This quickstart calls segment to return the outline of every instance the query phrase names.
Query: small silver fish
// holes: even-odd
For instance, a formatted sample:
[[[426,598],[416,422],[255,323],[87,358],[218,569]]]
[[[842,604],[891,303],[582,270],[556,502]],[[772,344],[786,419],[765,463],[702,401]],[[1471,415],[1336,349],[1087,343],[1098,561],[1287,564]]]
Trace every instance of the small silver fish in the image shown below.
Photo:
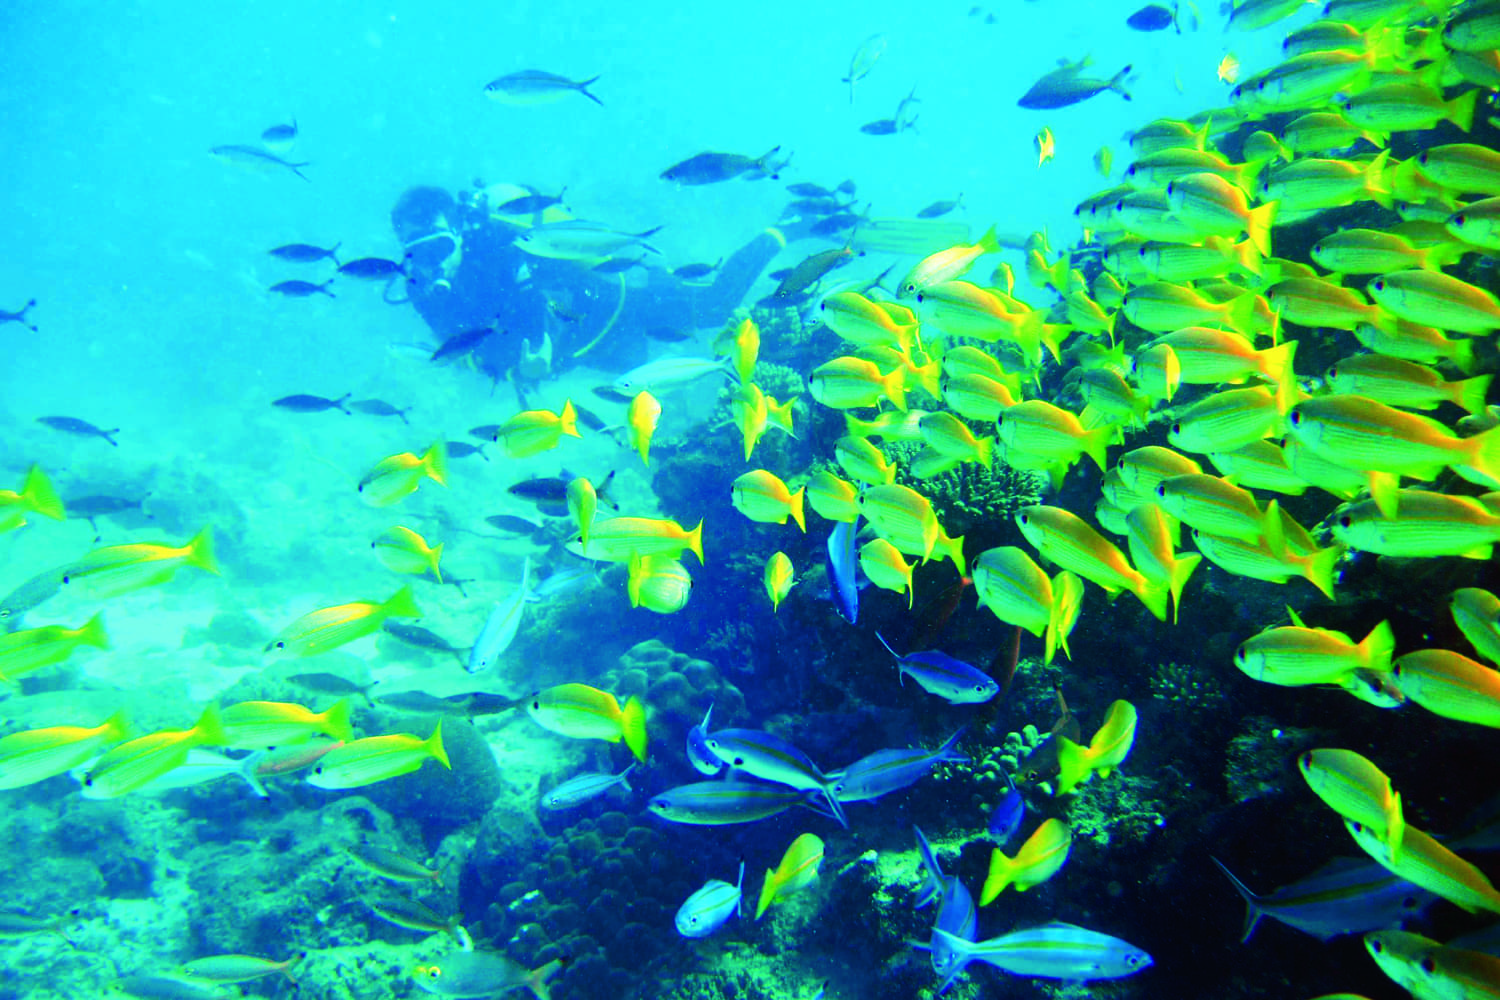
[[[542,808],[551,811],[573,808],[608,792],[616,786],[623,787],[627,792],[633,790],[626,777],[637,765],[633,763],[619,774],[598,773],[588,773],[577,776],[557,786],[542,796],[541,803]]]
[[[732,885],[719,879],[711,879],[686,899],[677,912],[675,922],[679,935],[690,938],[701,938],[710,936],[731,917],[739,914],[741,902],[745,862],[741,859],[737,884]]]
[[[516,105],[534,105],[555,102],[571,92],[579,93],[603,107],[603,102],[586,88],[599,80],[597,75],[586,80],[574,81],[560,75],[541,70],[530,69],[508,74],[491,81],[484,88],[487,96],[501,103]]]
[[[529,592],[530,570],[530,556],[523,561],[523,574],[518,587],[506,601],[496,602],[488,619],[470,652],[466,667],[468,673],[477,674],[490,669],[513,641],[517,632]]]
[[[300,172],[300,168],[310,166],[308,162],[293,163],[274,154],[251,146],[237,145],[223,145],[210,148],[210,154],[224,162],[234,165],[261,171],[280,169],[288,170],[305,181],[310,179]]]

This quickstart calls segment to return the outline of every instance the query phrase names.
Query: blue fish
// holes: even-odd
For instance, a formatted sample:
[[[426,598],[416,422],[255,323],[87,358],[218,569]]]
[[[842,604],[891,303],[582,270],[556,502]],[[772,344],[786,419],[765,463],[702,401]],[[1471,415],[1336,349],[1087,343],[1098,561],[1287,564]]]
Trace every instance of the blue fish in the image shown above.
[[[938,651],[926,651],[902,655],[897,653],[877,631],[876,636],[884,647],[897,659],[898,677],[910,676],[927,692],[946,699],[950,704],[980,704],[991,700],[1000,690],[999,684],[990,676],[972,665]]]
[[[485,624],[471,650],[465,669],[471,674],[482,673],[491,669],[515,638],[524,610],[530,587],[530,556],[524,559],[520,584],[505,601],[495,603]]]
[[[831,597],[843,617],[851,624],[857,623],[859,598],[857,579],[857,556],[855,541],[857,522],[838,522],[827,540],[827,573],[831,590]]]
[[[649,811],[670,822],[692,825],[715,826],[753,822],[780,814],[797,805],[803,805],[822,813],[808,801],[815,794],[759,781],[743,781],[731,778],[695,783],[674,787],[652,798],[648,804]]]
[[[1083,982],[1093,980],[1122,978],[1142,971],[1154,962],[1149,954],[1123,940],[1067,923],[1054,922],[1039,927],[1017,931],[979,942],[970,942],[940,929],[934,929],[934,940],[954,950],[957,966],[940,991],[945,990],[971,961],[982,961],[1012,975]]]
[[[986,831],[996,845],[1003,848],[1015,834],[1023,821],[1026,813],[1025,799],[1016,787],[1008,771],[1006,777],[1009,789],[993,809]]]
[[[710,936],[732,916],[737,916],[740,910],[745,862],[741,859],[737,884],[731,885],[721,880],[711,879],[689,896],[677,912],[674,922],[680,935],[690,938],[700,938]]]
[[[1437,899],[1435,895],[1395,875],[1377,863],[1351,858],[1336,858],[1307,877],[1260,896],[1253,892],[1216,859],[1212,859],[1247,903],[1241,942],[1248,941],[1262,917],[1270,917],[1324,941],[1341,935],[1400,927],[1405,920],[1416,918]]]
[[[616,786],[622,787],[627,791],[633,791],[628,782],[628,775],[637,765],[633,763],[619,774],[589,773],[579,775],[560,784],[541,797],[541,807],[547,810],[561,810],[575,807],[606,793]]]
[[[836,778],[831,788],[840,803],[876,800],[887,794],[906,788],[925,777],[936,764],[943,761],[960,762],[968,761],[969,757],[955,748],[965,729],[960,728],[936,750],[917,747],[880,750],[858,760],[831,777]]]
[[[977,912],[971,895],[956,876],[945,876],[924,834],[914,826],[914,831],[925,874],[928,881],[916,905],[921,908],[937,898],[940,903],[934,927],[963,940],[972,942],[977,929]],[[929,943],[916,946],[930,951],[934,970],[946,979],[950,978],[961,957],[937,936]]]
[[[701,723],[689,729],[686,740],[686,752],[689,760],[696,770],[705,775],[714,776],[723,771],[725,765],[712,753],[707,744],[707,731],[712,708],[711,703]]]
[[[787,742],[767,732],[743,729],[723,729],[707,735],[706,747],[716,758],[735,771],[804,791],[817,791],[827,803],[834,818],[844,827],[848,827],[847,819],[833,790],[834,780],[823,772],[802,752]]]

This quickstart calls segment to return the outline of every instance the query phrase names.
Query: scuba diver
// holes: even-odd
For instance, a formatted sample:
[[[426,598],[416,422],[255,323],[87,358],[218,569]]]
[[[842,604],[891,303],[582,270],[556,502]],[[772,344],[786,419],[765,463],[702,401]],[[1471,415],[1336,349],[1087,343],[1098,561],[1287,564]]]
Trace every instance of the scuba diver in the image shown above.
[[[767,228],[726,259],[706,284],[686,282],[662,268],[634,265],[654,252],[644,240],[651,234],[616,234],[628,244],[619,256],[570,253],[565,256],[541,246],[549,232],[564,237],[590,227],[571,218],[554,200],[512,185],[491,185],[453,195],[439,188],[422,186],[405,191],[392,210],[392,225],[405,250],[410,301],[441,343],[463,332],[494,328],[493,335],[477,335],[473,354],[479,367],[495,379],[508,378],[518,386],[575,364],[608,361],[606,367],[623,370],[646,359],[647,331],[662,328],[679,331],[723,325],[785,241],[778,231]]]

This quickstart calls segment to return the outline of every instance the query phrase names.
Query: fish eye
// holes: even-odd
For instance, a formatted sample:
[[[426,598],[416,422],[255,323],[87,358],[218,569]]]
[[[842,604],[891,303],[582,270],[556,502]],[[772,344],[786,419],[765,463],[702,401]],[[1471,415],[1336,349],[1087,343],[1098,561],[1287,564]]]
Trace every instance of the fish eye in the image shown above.
[[[1158,497],[1165,498],[1167,495],[1167,489],[1164,483],[1159,483],[1156,488],[1155,492]]]
[[[531,705],[532,710],[539,710],[540,706],[539,700],[534,700]]]
[[[1236,651],[1234,656],[1235,664],[1243,666],[1247,661],[1247,653],[1243,644]]]
[[[441,968],[437,966],[431,966],[426,971],[428,978],[435,980],[441,977],[442,973]]]
[[[1334,365],[1329,368],[1326,376],[1331,380],[1337,379],[1338,375],[1338,366]]]
[[[1436,968],[1434,959],[1430,955],[1423,957],[1419,964],[1421,970],[1425,973],[1430,974],[1434,973]]]
[[[1352,526],[1352,516],[1345,514],[1339,518],[1338,523],[1340,527],[1347,529]]]
[[[1371,282],[1371,287],[1376,291],[1380,291],[1384,290],[1386,282],[1382,277]]]
[[[1451,223],[1459,227],[1463,227],[1466,223],[1466,218],[1464,213],[1458,213],[1452,218]]]
[[[1288,414],[1288,422],[1292,427],[1296,427],[1300,426],[1302,416],[1300,412],[1295,409]]]
[[[1383,953],[1384,949],[1383,942],[1378,938],[1372,938],[1370,941],[1370,947],[1372,952],[1376,954]]]
[[[1169,182],[1165,189],[1166,194],[1169,196],[1174,192],[1175,182]]]
[[[1299,766],[1305,770],[1310,768],[1312,763],[1312,751],[1307,751],[1302,754],[1299,759]]]

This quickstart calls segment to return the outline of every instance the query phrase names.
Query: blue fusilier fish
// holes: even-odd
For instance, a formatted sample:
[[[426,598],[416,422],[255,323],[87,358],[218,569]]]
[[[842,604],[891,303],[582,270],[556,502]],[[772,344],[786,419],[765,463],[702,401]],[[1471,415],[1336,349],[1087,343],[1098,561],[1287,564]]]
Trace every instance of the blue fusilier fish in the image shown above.
[[[727,778],[723,780],[694,783],[675,787],[652,798],[648,804],[650,811],[668,821],[691,825],[717,826],[752,822],[778,815],[796,805],[803,805],[825,815],[830,815],[809,801],[815,793],[796,790],[779,785]]]
[[[963,940],[973,942],[977,929],[977,912],[971,895],[956,876],[945,876],[929,843],[920,829],[914,826],[914,831],[924,870],[928,882],[916,904],[920,909],[937,898],[939,905],[934,927]],[[929,943],[916,946],[930,951],[934,970],[945,979],[944,990],[955,973],[954,969],[962,969],[961,956],[940,939],[935,938]]]
[[[628,775],[637,765],[633,763],[619,774],[599,773],[588,773],[577,776],[557,786],[542,796],[541,805],[545,810],[559,810],[573,808],[608,792],[615,787],[622,787],[628,792],[633,790],[628,782]]]
[[[982,961],[1012,975],[1083,982],[1095,980],[1123,978],[1144,970],[1154,962],[1149,954],[1123,940],[1067,923],[1053,922],[1043,926],[1014,932],[977,942],[970,942],[943,930],[933,929],[934,941],[953,949],[958,966],[945,983],[944,989],[973,961]]]
[[[858,559],[855,544],[856,531],[858,522],[838,522],[827,540],[827,574],[831,590],[831,597],[843,617],[851,624],[857,623],[859,598],[857,576]]]
[[[987,833],[996,845],[1003,848],[1015,834],[1024,819],[1026,812],[1025,800],[1014,784],[1012,777],[1007,771],[1006,778],[1009,788],[994,808],[987,826]]]
[[[1216,858],[1212,859],[1247,903],[1241,942],[1248,941],[1263,917],[1269,917],[1325,941],[1338,936],[1400,927],[1404,921],[1416,918],[1436,900],[1437,896],[1395,875],[1377,863],[1350,858],[1336,858],[1307,877],[1260,896],[1250,890]]]
[[[733,770],[767,781],[785,785],[798,790],[819,792],[830,808],[832,816],[844,827],[848,827],[847,819],[833,791],[834,781],[799,750],[782,739],[766,732],[742,729],[724,729],[707,735],[706,746],[710,753]]]
[[[972,665],[935,650],[912,653],[903,656],[897,653],[877,631],[876,637],[897,661],[899,679],[909,675],[927,692],[943,698],[951,704],[980,704],[991,700],[999,691],[999,684],[987,674]]]
[[[515,591],[504,601],[496,602],[470,653],[466,666],[467,671],[473,675],[490,670],[513,641],[518,629],[529,592],[530,560],[529,556],[524,560],[521,580]]]
[[[876,800],[885,795],[910,786],[928,774],[934,765],[943,761],[966,762],[970,758],[955,748],[964,731],[962,727],[934,751],[919,747],[879,750],[851,764],[833,777],[834,794],[840,803]]]
[[[725,764],[707,747],[707,733],[712,707],[711,703],[701,723],[689,729],[686,740],[686,750],[689,761],[698,772],[713,777],[723,771]]]
[[[713,878],[688,897],[678,910],[675,919],[676,926],[680,935],[690,938],[703,938],[711,935],[733,916],[738,916],[740,910],[745,862],[741,859],[738,880],[734,885]]]

